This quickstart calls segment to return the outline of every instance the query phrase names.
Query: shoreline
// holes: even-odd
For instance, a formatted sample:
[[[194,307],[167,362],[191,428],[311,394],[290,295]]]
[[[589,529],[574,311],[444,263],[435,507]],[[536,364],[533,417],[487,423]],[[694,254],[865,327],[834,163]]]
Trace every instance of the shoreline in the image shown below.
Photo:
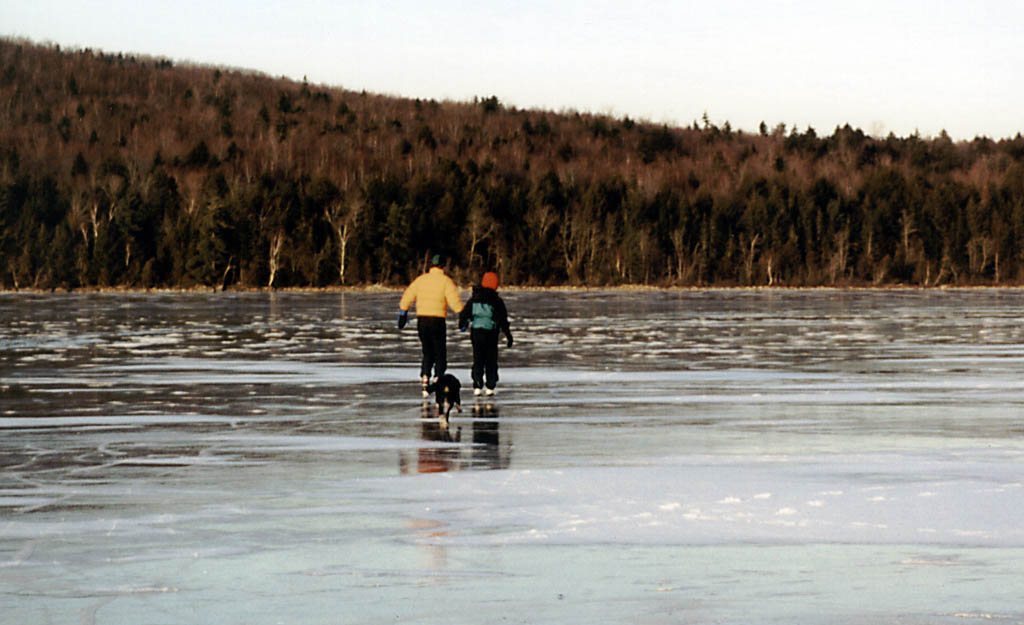
[[[972,291],[986,290],[999,291],[1024,291],[1024,285],[944,285],[930,286],[895,284],[893,285],[863,286],[846,285],[840,286],[664,286],[642,285],[592,286],[579,285],[549,286],[533,286],[503,285],[498,290],[506,292],[548,292],[567,291],[590,292],[654,292],[765,291]],[[340,286],[324,287],[289,287],[277,288],[257,287],[220,289],[212,287],[169,288],[111,287],[84,287],[72,289],[42,289],[36,288],[14,289],[0,289],[0,295],[92,294],[240,294],[279,293],[283,294],[306,293],[391,293],[404,291],[406,286],[369,285],[345,287]],[[459,290],[468,290],[476,285],[458,286]]]

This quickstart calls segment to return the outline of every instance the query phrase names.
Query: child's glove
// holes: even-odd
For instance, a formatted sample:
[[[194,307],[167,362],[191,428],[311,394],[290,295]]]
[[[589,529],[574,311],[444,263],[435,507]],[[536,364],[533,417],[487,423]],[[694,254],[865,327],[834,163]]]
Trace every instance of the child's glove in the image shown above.
[[[512,347],[513,343],[513,338],[511,334],[512,333],[507,333],[506,336],[507,338],[506,345],[508,348]]]
[[[459,325],[459,330],[463,332],[464,332],[468,329],[469,325],[469,321],[467,320],[460,320]]]
[[[400,329],[404,328],[408,321],[408,311],[400,311],[398,318],[398,328]]]

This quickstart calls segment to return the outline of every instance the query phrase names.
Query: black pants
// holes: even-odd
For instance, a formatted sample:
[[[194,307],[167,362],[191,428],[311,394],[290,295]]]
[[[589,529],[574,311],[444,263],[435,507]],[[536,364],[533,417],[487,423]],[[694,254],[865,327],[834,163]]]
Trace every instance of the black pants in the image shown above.
[[[447,366],[446,339],[446,327],[445,318],[439,317],[417,317],[417,326],[422,348],[421,376],[431,376],[431,369],[434,369],[434,378],[438,378],[445,374]]]
[[[474,388],[483,388],[486,378],[486,388],[494,389],[498,381],[498,343],[499,333],[497,329],[489,330],[471,329],[471,339],[473,351],[473,358],[472,375]]]

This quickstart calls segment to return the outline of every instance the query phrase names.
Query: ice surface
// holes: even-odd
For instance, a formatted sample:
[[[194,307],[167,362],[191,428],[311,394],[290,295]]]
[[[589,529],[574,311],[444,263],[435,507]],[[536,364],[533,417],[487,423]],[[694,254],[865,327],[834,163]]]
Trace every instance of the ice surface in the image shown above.
[[[446,431],[419,398],[416,330],[393,327],[398,293],[0,295],[0,608],[9,622],[142,623],[921,623],[1024,622],[1019,581],[1024,570],[1024,328],[1019,319],[1024,293],[1013,290],[875,291],[768,291],[504,291],[517,343],[504,350],[498,399],[480,403],[467,392]],[[468,387],[469,339],[449,325],[451,371]]]

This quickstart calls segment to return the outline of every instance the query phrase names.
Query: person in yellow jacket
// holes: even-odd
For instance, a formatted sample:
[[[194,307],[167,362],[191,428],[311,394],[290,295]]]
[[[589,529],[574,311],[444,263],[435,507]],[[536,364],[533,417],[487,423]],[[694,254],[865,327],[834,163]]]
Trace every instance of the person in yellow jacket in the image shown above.
[[[463,306],[458,289],[452,279],[446,275],[441,267],[442,261],[440,255],[434,255],[431,260],[431,266],[428,272],[419,276],[405,289],[399,304],[400,311],[398,321],[399,330],[407,324],[409,307],[416,302],[417,327],[423,353],[420,375],[424,398],[429,395],[425,389],[429,383],[432,369],[435,380],[445,374],[447,366],[446,333],[446,315],[449,307],[457,314],[462,311]]]

